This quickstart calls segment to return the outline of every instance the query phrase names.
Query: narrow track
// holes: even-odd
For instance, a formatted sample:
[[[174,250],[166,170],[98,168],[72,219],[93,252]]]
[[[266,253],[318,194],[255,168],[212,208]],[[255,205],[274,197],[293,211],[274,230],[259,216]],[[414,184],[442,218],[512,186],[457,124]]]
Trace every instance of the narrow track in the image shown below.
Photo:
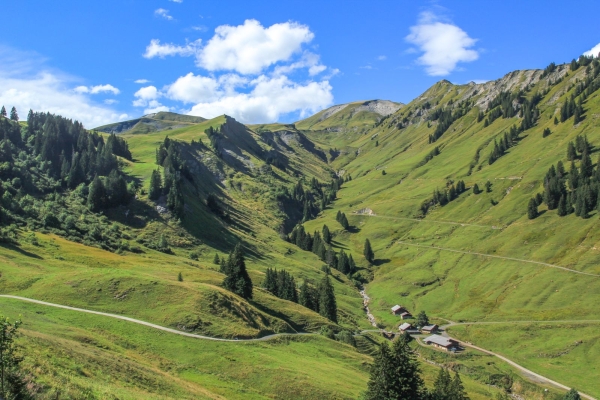
[[[537,261],[494,255],[483,253],[459,250],[447,248],[440,247],[432,245],[426,245],[407,242],[398,240],[395,243],[409,246],[446,251],[463,254],[481,256],[491,258],[520,262],[534,264],[552,268],[554,268],[577,274],[595,277],[600,277],[600,275],[576,270],[552,264]]]

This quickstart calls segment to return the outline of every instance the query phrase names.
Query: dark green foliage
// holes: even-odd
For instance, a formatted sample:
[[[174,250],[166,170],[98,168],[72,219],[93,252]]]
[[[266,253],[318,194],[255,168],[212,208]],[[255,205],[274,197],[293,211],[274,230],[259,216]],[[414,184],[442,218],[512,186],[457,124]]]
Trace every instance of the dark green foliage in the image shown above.
[[[551,130],[549,128],[545,128],[543,131],[543,133],[542,137],[545,138],[549,136],[550,134],[551,136]]]
[[[365,400],[421,400],[427,397],[427,395],[415,355],[410,348],[405,340],[402,337],[393,342],[391,349],[387,343],[383,343],[380,347],[379,351],[375,357],[371,370],[367,391],[365,395]]]
[[[183,277],[181,272],[179,272],[178,275],[178,281],[181,282],[183,281]]]
[[[374,253],[371,246],[369,239],[366,239],[364,245],[363,254],[365,258],[368,262],[372,264],[374,260]]]
[[[573,142],[569,142],[567,148],[567,159],[570,161],[574,161],[576,158],[577,160],[577,153],[574,145]]]
[[[466,393],[458,372],[455,372],[454,378],[451,378],[450,374],[447,369],[441,368],[437,378],[434,384],[434,388],[431,394],[432,399],[437,400],[468,400],[469,398]]]
[[[382,170],[382,175],[385,176],[387,174],[385,170]]]
[[[424,165],[436,156],[440,154],[440,151],[438,146],[436,146],[422,161],[418,163],[416,167],[419,167]]]
[[[15,341],[18,334],[18,330],[21,325],[20,319],[12,322],[7,318],[0,315],[0,399],[6,399],[23,400],[32,398],[27,390],[23,374],[20,370],[20,363],[24,359],[17,354],[18,347]]]
[[[331,242],[331,234],[329,229],[327,225],[323,225],[322,232],[323,241],[328,244],[332,243]]]
[[[426,311],[422,311],[417,315],[416,324],[419,327],[421,327],[429,325],[429,320],[427,314],[424,312]]]
[[[488,180],[485,185],[486,192],[490,193],[492,190],[492,183]]]
[[[554,122],[553,120],[554,125],[558,125],[559,122],[557,117],[554,117]]]
[[[556,64],[553,62],[552,62],[545,68],[541,76],[541,78],[543,78],[552,73],[556,70]]]
[[[12,107],[10,114],[10,120],[17,122],[19,121],[19,117],[17,111],[15,107]]]
[[[293,276],[284,270],[278,271],[275,269],[268,268],[262,286],[264,288],[276,296],[280,298],[298,303],[298,294],[297,294],[295,281]]]
[[[451,107],[445,108],[439,108],[430,114],[429,119],[431,121],[439,121],[433,134],[429,135],[429,143],[434,143],[445,133],[454,122],[469,112],[471,105],[468,100],[458,104],[453,110]]]
[[[217,265],[221,264],[220,263],[220,261],[218,253],[215,253],[215,255],[213,259],[213,263]]]
[[[319,314],[332,321],[337,323],[337,305],[333,285],[332,285],[328,275],[326,275],[320,282],[317,290],[318,292],[319,310]]]
[[[527,214],[529,219],[534,219],[539,215],[537,202],[535,198],[531,198],[529,202]]]
[[[253,285],[246,268],[243,250],[240,244],[237,245],[229,256],[223,271],[226,275],[226,276],[223,282],[223,287],[246,299],[251,299],[253,296]]]
[[[480,191],[478,184],[476,182],[473,187],[473,193],[476,195],[480,193],[481,193],[481,189]]]
[[[162,192],[162,181],[160,172],[157,170],[153,170],[150,181],[149,191],[149,195],[148,195],[151,200],[156,200],[161,196]]]
[[[508,149],[516,144],[519,137],[519,130],[513,125],[509,131],[504,133],[500,140],[494,140],[494,148],[490,154],[488,161],[490,165],[494,163],[497,159],[505,155]]]
[[[300,288],[298,298],[298,303],[305,307],[314,311],[318,313],[319,307],[319,298],[317,290],[314,286],[311,285],[310,286],[306,278]]]
[[[572,388],[566,394],[564,398],[566,400],[581,400],[581,396],[579,394],[577,390]]]
[[[89,190],[87,201],[89,209],[95,212],[99,211],[102,207],[106,200],[106,191],[104,185],[98,176],[96,176],[90,185]]]
[[[347,331],[343,331],[338,334],[335,337],[336,340],[349,345],[356,347],[356,341],[352,333]]]
[[[7,112],[5,107],[3,105],[0,111],[0,116],[6,118],[7,116]]]

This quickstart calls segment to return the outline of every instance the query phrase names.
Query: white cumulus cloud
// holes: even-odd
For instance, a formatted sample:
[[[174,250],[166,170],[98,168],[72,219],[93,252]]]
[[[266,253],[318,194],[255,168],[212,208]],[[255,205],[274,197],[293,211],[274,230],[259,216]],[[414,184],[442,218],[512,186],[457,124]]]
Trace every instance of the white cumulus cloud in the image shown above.
[[[590,57],[588,56],[599,57],[600,55],[600,43],[598,43],[598,44],[588,51],[584,53],[584,55]]]
[[[293,22],[279,23],[266,28],[261,25],[257,20],[246,20],[243,25],[235,26],[223,25],[216,28],[216,33],[200,51],[197,55],[197,64],[210,71],[227,70],[237,71],[242,74],[258,74],[265,68],[281,61],[287,61],[295,53],[299,52],[303,44],[313,41],[314,35],[307,26]]]
[[[163,58],[167,56],[173,56],[177,55],[182,56],[190,56],[196,54],[199,47],[201,43],[201,39],[188,43],[184,46],[181,46],[168,43],[166,44],[161,44],[159,39],[152,39],[147,47],[143,57],[150,59],[151,58],[158,57]]]
[[[169,111],[170,108],[160,103],[157,99],[163,95],[155,86],[148,86],[139,89],[138,91],[134,93],[134,97],[137,99],[132,102],[133,106],[138,107],[145,107],[144,114],[155,113],[161,111]]]
[[[163,8],[159,8],[154,11],[154,15],[158,17],[161,17],[168,20],[173,20],[173,17],[169,14],[169,10],[167,10]]]
[[[219,89],[215,92],[217,96],[210,96],[191,107],[188,114],[212,118],[224,114],[230,115],[242,122],[247,123],[272,122],[278,121],[281,115],[299,111],[301,117],[317,112],[333,103],[332,88],[328,81],[312,82],[301,84],[292,81],[285,76],[271,77],[262,75],[248,83],[240,80],[239,84],[249,85],[252,89],[247,92],[234,91],[226,87],[232,81],[222,80],[218,81]]]
[[[83,86],[79,86],[74,89],[75,92],[83,94],[84,93],[94,94],[105,93],[112,93],[117,96],[120,92],[119,89],[109,84],[104,85],[90,86],[91,87]]]
[[[440,22],[434,14],[430,13],[422,13],[418,24],[410,28],[411,33],[404,39],[410,43],[416,45],[423,54],[418,59],[418,63],[426,67],[426,72],[432,76],[442,76],[447,75],[454,71],[459,62],[469,62],[477,60],[479,56],[478,51],[469,48],[475,46],[476,40],[472,38],[458,26],[444,22]]]

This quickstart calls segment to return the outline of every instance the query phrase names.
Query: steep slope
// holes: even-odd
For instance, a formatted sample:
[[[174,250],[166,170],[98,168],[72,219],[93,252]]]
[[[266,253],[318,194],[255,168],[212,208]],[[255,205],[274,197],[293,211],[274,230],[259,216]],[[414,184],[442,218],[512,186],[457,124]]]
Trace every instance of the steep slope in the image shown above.
[[[207,120],[204,118],[168,112],[157,112],[159,113],[149,114],[139,118],[106,125],[93,129],[100,132],[119,134],[124,133],[137,134],[141,134],[181,128],[186,126],[198,124]]]
[[[333,167],[346,171],[353,179],[341,190],[334,209],[305,225],[308,232],[325,223],[336,227],[335,216],[338,211],[345,212],[356,233],[342,232],[336,238],[341,247],[359,251],[368,237],[374,245],[376,259],[373,280],[367,286],[374,315],[390,327],[398,322],[388,311],[395,303],[407,306],[413,313],[424,311],[432,315],[453,320],[482,321],[600,320],[600,257],[597,251],[600,239],[595,199],[596,178],[580,181],[592,209],[584,219],[572,213],[560,217],[555,205],[548,208],[547,171],[560,161],[570,170],[567,152],[569,142],[580,143],[574,164],[580,176],[586,135],[595,161],[600,140],[599,114],[600,110],[599,60],[580,60],[582,65],[552,65],[545,70],[515,71],[498,80],[483,84],[455,85],[443,80],[388,118],[379,126],[348,143],[349,155],[334,160]],[[548,357],[546,361],[555,365],[552,377],[598,396],[597,387],[581,384],[581,378],[559,368],[561,360]],[[539,194],[544,203],[539,205],[539,217],[528,219],[528,203]],[[581,207],[575,200],[577,194],[569,178],[565,183],[568,197],[576,210]],[[588,370],[585,378],[590,382],[598,379],[598,370]],[[459,181],[464,181],[465,192],[457,192]],[[336,143],[323,137],[323,146]],[[479,194],[472,191],[476,183],[480,189]],[[554,351],[564,344],[556,341]],[[470,339],[476,343],[476,335],[471,334]]]
[[[306,119],[299,121],[294,124],[297,129],[303,132],[313,141],[335,148],[342,148],[350,141],[352,141],[377,125],[387,117],[402,108],[404,104],[385,100],[371,100],[337,105],[322,111]],[[335,158],[336,153],[331,152],[330,157]]]

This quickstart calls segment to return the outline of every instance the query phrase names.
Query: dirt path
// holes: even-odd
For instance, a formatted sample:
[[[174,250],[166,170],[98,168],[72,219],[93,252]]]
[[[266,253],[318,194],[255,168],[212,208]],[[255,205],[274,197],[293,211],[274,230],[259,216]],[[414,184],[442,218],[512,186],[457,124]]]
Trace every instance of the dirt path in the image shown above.
[[[23,297],[10,295],[0,295],[0,298],[5,298],[23,301],[42,305],[74,311],[103,316],[122,320],[134,323],[167,332],[183,336],[199,339],[226,342],[249,342],[264,341],[276,338],[281,336],[298,335],[309,335],[309,333],[291,333],[273,334],[259,338],[249,339],[230,339],[218,338],[195,334],[169,328],[144,321],[120,315],[72,307]]]
[[[423,223],[434,223],[454,225],[476,227],[490,229],[495,229],[500,230],[504,227],[496,226],[492,226],[475,224],[465,223],[453,221],[445,221],[426,219],[413,218],[403,217],[396,217],[374,214],[364,214],[357,212],[353,212],[352,215],[362,216],[367,217],[382,218],[386,219],[399,220],[411,221]]]
[[[488,254],[476,252],[456,250],[454,249],[440,247],[432,245],[424,245],[401,241],[396,241],[396,243],[405,245],[409,246],[440,250],[443,251],[448,251],[462,254],[473,255],[506,260],[534,264],[554,268],[563,270],[569,272],[589,276],[596,277],[600,277],[600,275],[576,270],[552,264],[542,262],[523,259]]]
[[[12,295],[0,295],[0,298],[5,298],[33,303],[46,306],[108,317],[118,319],[186,337],[223,342],[254,342],[265,341],[283,336],[296,335],[313,335],[309,333],[286,333],[269,335],[261,338],[249,339],[224,339],[189,333],[169,328],[144,321],[120,315],[96,311],[73,307]],[[468,343],[459,341],[463,346],[473,348],[482,352],[495,356],[521,371],[530,379],[536,382],[549,384],[568,391],[570,388],[527,369],[501,355]],[[477,324],[477,322],[467,323],[457,323],[450,320],[448,324],[443,327],[466,324]],[[591,400],[597,400],[586,394],[580,392],[581,397]],[[373,332],[381,332],[381,330],[365,330],[360,333]],[[495,323],[500,324],[505,322],[481,322],[478,324]],[[520,322],[543,322],[541,321],[517,321]],[[420,345],[426,346],[420,342],[417,337],[417,341]],[[559,321],[547,321],[550,322],[561,322]],[[566,322],[576,322],[574,321],[563,321]],[[588,323],[593,321],[584,321]],[[600,322],[595,320],[592,322]]]

